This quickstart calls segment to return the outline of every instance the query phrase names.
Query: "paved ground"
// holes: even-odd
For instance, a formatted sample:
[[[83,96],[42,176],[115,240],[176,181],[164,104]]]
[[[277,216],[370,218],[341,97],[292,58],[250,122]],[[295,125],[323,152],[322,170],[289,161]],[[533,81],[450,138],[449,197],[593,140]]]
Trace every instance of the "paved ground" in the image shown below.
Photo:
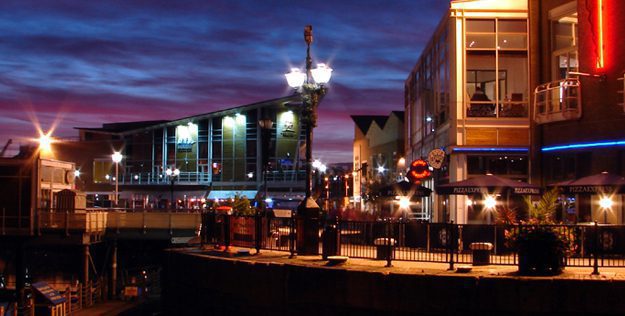
[[[141,302],[135,301],[121,301],[115,300],[113,301],[108,301],[104,303],[100,303],[88,308],[79,311],[72,315],[79,316],[92,316],[96,315],[101,316],[110,316],[122,314],[122,313],[133,309],[137,307]]]
[[[449,270],[449,263],[440,263],[405,261],[392,261],[392,267],[385,267],[387,261],[379,260],[349,258],[346,263],[330,267],[327,260],[322,260],[321,256],[298,256],[289,259],[289,253],[276,251],[264,250],[258,255],[254,254],[256,250],[250,250],[250,255],[236,253],[242,248],[231,247],[228,252],[207,248],[203,249],[195,248],[182,248],[174,250],[188,253],[199,256],[210,256],[225,257],[231,260],[240,260],[263,264],[273,263],[303,266],[325,267],[335,269],[343,269],[387,273],[410,274],[449,275],[457,275],[461,273],[457,267],[468,267],[472,270],[462,275],[510,278],[530,278],[525,276],[517,276],[517,266],[503,265],[474,266],[463,264],[454,265],[455,270]],[[585,267],[567,267],[563,273],[557,276],[541,277],[531,277],[535,278],[570,279],[588,279],[612,281],[625,281],[625,268],[599,268],[600,275],[591,275],[593,269]]]

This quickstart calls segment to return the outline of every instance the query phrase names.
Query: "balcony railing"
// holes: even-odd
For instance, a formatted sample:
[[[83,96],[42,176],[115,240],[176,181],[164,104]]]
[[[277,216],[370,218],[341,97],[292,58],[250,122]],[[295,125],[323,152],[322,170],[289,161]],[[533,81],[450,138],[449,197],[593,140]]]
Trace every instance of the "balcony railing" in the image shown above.
[[[121,185],[165,185],[170,184],[170,178],[162,173],[138,172],[129,172],[125,174],[120,174],[119,179]],[[267,181],[272,182],[292,182],[305,181],[306,177],[305,170],[284,170],[282,171],[272,170],[267,172]],[[212,181],[217,182],[222,181],[219,175],[212,175],[208,172],[181,172],[176,179],[176,183],[188,183],[207,184]],[[256,181],[254,178],[249,181]],[[111,183],[115,182],[110,179]]]
[[[579,119],[582,114],[580,82],[578,78],[566,78],[566,79],[555,81],[537,86],[534,92],[535,115],[534,119],[539,124],[559,121]]]
[[[472,118],[526,118],[528,114],[527,107],[527,102],[523,101],[511,101],[505,100],[500,102],[498,108],[494,102],[478,101],[470,101],[467,106],[467,117]]]

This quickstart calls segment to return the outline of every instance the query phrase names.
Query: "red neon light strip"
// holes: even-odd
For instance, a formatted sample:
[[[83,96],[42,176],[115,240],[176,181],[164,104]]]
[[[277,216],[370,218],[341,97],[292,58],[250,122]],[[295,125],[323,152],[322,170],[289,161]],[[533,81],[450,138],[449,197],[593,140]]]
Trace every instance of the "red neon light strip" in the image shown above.
[[[603,22],[603,0],[598,0],[597,4],[598,6],[598,48],[598,53],[597,68],[603,68],[604,66],[604,45]]]

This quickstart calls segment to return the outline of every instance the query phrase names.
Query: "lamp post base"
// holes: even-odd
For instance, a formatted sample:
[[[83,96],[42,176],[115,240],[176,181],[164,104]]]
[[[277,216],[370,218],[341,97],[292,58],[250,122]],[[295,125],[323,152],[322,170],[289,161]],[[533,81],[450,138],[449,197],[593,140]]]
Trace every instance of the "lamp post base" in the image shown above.
[[[319,255],[319,247],[320,217],[321,209],[312,197],[307,197],[299,204],[297,211],[297,251],[298,255]]]

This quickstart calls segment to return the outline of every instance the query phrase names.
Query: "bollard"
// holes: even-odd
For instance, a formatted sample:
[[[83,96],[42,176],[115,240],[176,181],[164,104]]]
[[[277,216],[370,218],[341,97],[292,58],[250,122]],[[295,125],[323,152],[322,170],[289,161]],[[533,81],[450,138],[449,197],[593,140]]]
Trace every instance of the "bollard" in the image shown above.
[[[333,256],[340,255],[340,235],[339,224],[337,219],[333,220],[335,221],[329,220],[327,221],[322,234],[322,259],[327,260],[329,256]]]
[[[594,254],[593,253],[594,258],[593,267],[593,271],[590,275],[598,275],[600,274],[598,268],[598,254],[599,250],[598,233],[598,224],[596,220],[594,223],[593,235],[594,234],[593,238],[593,242]]]
[[[289,259],[295,258],[295,242],[296,238],[295,230],[296,220],[295,216],[291,215],[290,219],[289,217],[290,222],[289,237],[289,248],[290,254]]]
[[[224,247],[225,247],[224,251],[228,251],[230,246],[230,215],[226,215],[228,214],[222,216],[224,216],[223,226],[224,230]]]
[[[261,245],[262,233],[262,221],[261,214],[257,209],[255,220],[255,246],[256,254],[260,254]]]
[[[449,266],[448,271],[453,271],[454,269],[454,231],[453,227],[454,223],[452,219],[451,221],[448,225],[448,229],[449,233],[447,234],[448,238],[447,243],[448,241],[449,259]]]
[[[393,249],[391,244],[392,242],[392,232],[391,221],[389,218],[386,225],[387,230],[386,239],[387,246],[386,257],[387,255],[386,261],[387,259],[386,267],[392,267],[392,259]]]

